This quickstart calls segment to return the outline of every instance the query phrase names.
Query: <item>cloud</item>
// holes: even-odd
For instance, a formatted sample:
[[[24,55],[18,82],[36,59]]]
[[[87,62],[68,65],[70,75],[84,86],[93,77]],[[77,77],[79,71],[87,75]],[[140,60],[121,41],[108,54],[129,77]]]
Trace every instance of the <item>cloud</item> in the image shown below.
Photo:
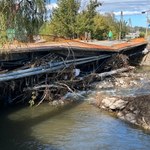
[[[100,3],[104,4],[97,9],[100,13],[110,12],[114,12],[117,15],[119,15],[120,12],[123,11],[123,14],[126,15],[141,14],[142,11],[145,11],[150,9],[150,0],[98,0],[98,2],[102,2]],[[51,3],[46,6],[47,10],[52,10],[52,9],[57,7],[56,1],[54,0],[52,0]],[[85,9],[86,6],[90,0],[81,0],[81,9]]]
[[[150,9],[150,1],[148,0],[102,0],[103,4],[100,8],[100,11],[105,12],[116,12],[116,16],[120,11],[123,11],[125,15],[139,14],[143,11],[148,10]]]
[[[138,11],[123,11],[123,15],[137,15],[142,13]],[[120,16],[121,14],[120,10],[119,12],[113,12],[116,16]]]
[[[57,4],[55,3],[50,3],[52,4],[47,4],[46,7],[47,10],[51,10],[57,7]]]

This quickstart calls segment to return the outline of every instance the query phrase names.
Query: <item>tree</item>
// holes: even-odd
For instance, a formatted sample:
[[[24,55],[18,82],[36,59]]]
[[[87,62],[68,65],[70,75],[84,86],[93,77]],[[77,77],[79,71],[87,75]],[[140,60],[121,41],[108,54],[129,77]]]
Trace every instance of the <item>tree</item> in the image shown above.
[[[77,15],[80,5],[79,0],[58,0],[58,7],[54,9],[52,14],[51,23],[52,25],[50,26],[54,27],[53,32],[53,33],[58,35],[61,36],[69,38],[74,38],[76,35],[76,21]]]
[[[126,22],[125,20],[121,22],[121,28],[122,26],[121,31],[121,39],[125,38],[126,35],[129,31],[129,26],[127,24],[127,20]]]
[[[3,26],[2,26],[1,30],[7,30],[8,28],[15,29],[16,33],[16,37],[20,39],[22,36],[26,34],[30,39],[31,41],[32,39],[33,34],[37,34],[40,27],[44,21],[44,17],[46,13],[45,2],[46,1],[40,0],[8,0],[1,0],[0,3],[0,12],[1,15],[0,18],[1,21],[3,17],[3,23],[2,21]]]
[[[113,37],[114,39],[118,39],[119,37],[120,26],[120,22],[116,19],[114,14],[112,13],[107,13],[105,14],[106,22],[107,23],[109,27],[108,28],[108,32],[110,29],[113,33]]]
[[[90,0],[90,2],[88,6],[87,7],[86,14],[88,21],[87,27],[89,31],[92,31],[93,29],[94,22],[94,18],[97,14],[96,8],[100,6],[102,4],[99,2],[96,1],[98,0]]]
[[[83,34],[89,30],[88,27],[88,21],[86,13],[84,11],[80,13],[79,13],[77,17],[77,28],[76,32],[78,36],[79,37],[85,35]]]
[[[95,39],[102,40],[107,39],[107,35],[110,29],[109,25],[107,21],[107,18],[105,16],[98,14],[94,17],[94,22],[93,35]]]
[[[58,0],[58,7],[54,9],[51,15],[51,20],[42,26],[41,31],[41,33],[45,33],[52,34],[56,37],[59,36],[69,38],[73,38],[78,37],[83,38],[85,34],[85,32],[91,32],[92,36],[92,38],[103,40],[108,38],[108,34],[110,30],[113,32],[113,37],[114,39],[118,39],[120,30],[120,21],[118,21],[112,13],[108,13],[104,15],[101,15],[98,11],[97,13],[97,8],[102,4],[96,1],[98,0],[90,0],[87,6],[83,9],[80,8],[80,4],[78,0]],[[123,36],[127,33],[127,23],[122,21],[121,24]]]
[[[79,19],[77,19],[78,31],[77,31],[80,35],[84,35],[85,32],[89,32],[93,33],[94,25],[94,18],[97,14],[96,8],[100,6],[102,4],[99,2],[96,1],[98,0],[90,0],[90,1],[85,10],[84,10],[80,13],[79,14],[77,18]]]

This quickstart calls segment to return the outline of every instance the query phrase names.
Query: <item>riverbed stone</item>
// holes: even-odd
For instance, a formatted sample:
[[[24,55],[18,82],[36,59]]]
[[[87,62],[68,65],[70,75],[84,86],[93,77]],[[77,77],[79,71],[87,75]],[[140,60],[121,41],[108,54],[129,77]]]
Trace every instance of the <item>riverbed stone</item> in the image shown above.
[[[117,113],[117,117],[123,120],[125,120],[124,114],[120,111]]]
[[[136,115],[132,113],[129,113],[125,115],[125,120],[126,120],[132,123],[135,123],[137,121],[135,119]]]
[[[138,114],[139,112],[140,111],[136,110],[132,112],[135,114]]]
[[[121,99],[119,99],[115,101],[110,107],[110,109],[115,110],[121,110],[126,107],[126,105],[128,102]]]
[[[150,66],[150,52],[146,55],[145,56],[142,61],[141,64],[142,65]]]
[[[63,100],[59,100],[58,103],[63,106],[65,103]]]
[[[130,82],[130,86],[133,86],[138,85],[137,81],[133,80],[131,81]]]
[[[96,85],[96,89],[104,89],[113,88],[114,86],[112,82],[108,81],[102,81],[100,82]]]
[[[106,108],[110,108],[110,107],[117,99],[114,97],[107,97],[102,100],[102,105],[106,107]]]
[[[60,105],[59,104],[58,100],[54,100],[52,103],[53,107],[54,106]]]
[[[134,111],[135,108],[133,108],[135,107],[131,105],[129,108],[129,109],[131,112]]]
[[[129,102],[127,101],[125,101],[117,97],[107,97],[103,99],[102,102],[102,106],[100,107],[104,106],[102,107],[107,108],[113,110],[121,110],[127,106],[125,105]]]
[[[127,88],[128,87],[128,83],[124,81],[126,79],[122,78],[118,78],[117,80],[116,78],[115,86],[123,88]]]

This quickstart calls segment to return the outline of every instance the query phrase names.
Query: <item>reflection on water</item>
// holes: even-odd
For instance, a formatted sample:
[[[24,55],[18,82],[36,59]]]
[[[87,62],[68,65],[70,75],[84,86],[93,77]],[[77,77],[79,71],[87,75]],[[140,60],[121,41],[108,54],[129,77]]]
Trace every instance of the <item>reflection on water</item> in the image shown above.
[[[90,105],[86,102],[77,105],[73,105],[66,108],[56,108],[43,104],[36,108],[27,108],[19,110],[18,111],[0,115],[1,120],[0,129],[1,136],[0,137],[0,149],[5,150],[21,150],[19,149],[28,150],[52,150],[50,149],[59,150],[74,150],[78,149],[81,150],[85,149],[90,150],[109,149],[107,150],[117,149],[121,150],[124,149],[128,150],[133,149],[139,150],[144,149],[144,150],[149,149],[150,145],[150,134],[145,133],[139,129],[134,128],[127,124],[117,119],[112,117],[105,113],[100,112],[100,110]],[[71,107],[71,109],[68,108]]]

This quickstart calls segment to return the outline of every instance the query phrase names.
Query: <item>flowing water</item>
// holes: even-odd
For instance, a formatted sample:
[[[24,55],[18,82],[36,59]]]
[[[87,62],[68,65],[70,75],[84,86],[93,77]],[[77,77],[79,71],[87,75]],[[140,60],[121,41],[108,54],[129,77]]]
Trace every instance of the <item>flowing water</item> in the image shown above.
[[[36,108],[25,108],[11,111],[0,115],[1,120],[0,127],[0,149],[3,150],[78,150],[98,150],[102,149],[107,150],[148,150],[150,146],[150,134],[144,132],[140,129],[134,127],[120,120],[109,115],[90,105],[86,102],[74,104],[68,106],[64,108],[60,108],[52,107],[46,104],[42,104],[42,105]]]
[[[0,150],[85,150],[146,150],[150,150],[150,133],[146,132],[141,129],[134,126],[126,123],[118,119],[113,117],[106,113],[101,111],[97,108],[92,106],[86,101],[78,103],[70,104],[64,107],[57,107],[51,106],[47,104],[43,104],[38,107],[14,108],[0,112]]]

